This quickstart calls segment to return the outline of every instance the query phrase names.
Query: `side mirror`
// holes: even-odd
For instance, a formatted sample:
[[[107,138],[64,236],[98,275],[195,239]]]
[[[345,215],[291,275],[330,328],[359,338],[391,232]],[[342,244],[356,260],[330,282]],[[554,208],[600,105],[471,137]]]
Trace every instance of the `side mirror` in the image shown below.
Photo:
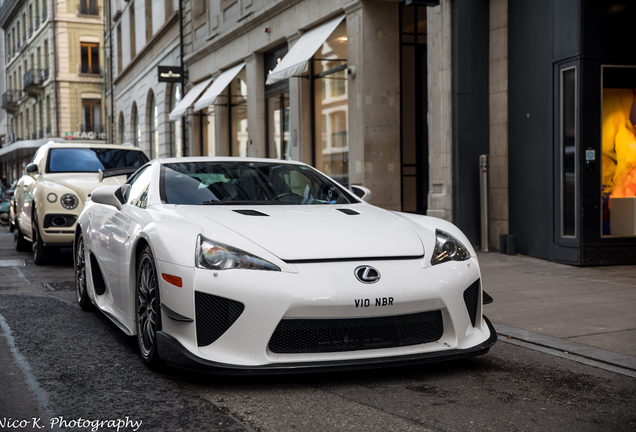
[[[33,163],[29,163],[26,167],[25,170],[26,174],[30,176],[33,176],[39,172],[38,167],[37,165]]]
[[[121,189],[124,187],[116,186],[104,186],[96,189],[92,192],[91,197],[91,201],[101,204],[110,205],[116,207],[119,211],[125,202],[123,199],[123,195]]]
[[[352,185],[351,188],[352,193],[362,200],[366,202],[369,202],[372,196],[372,192],[369,189],[362,186],[356,185]]]

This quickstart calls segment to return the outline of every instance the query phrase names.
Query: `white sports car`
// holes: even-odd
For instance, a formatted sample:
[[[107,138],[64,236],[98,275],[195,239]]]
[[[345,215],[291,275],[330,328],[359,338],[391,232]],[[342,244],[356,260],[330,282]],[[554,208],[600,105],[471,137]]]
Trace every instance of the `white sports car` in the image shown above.
[[[364,202],[371,192],[356,186],[353,193],[308,165],[296,162],[264,159],[191,158],[153,160],[138,170],[124,186],[106,186],[96,189],[78,219],[74,245],[77,296],[80,306],[87,309],[95,305],[128,335],[136,335],[142,357],[151,368],[165,363],[189,369],[205,368],[221,373],[265,373],[392,366],[474,356],[486,353],[498,338],[491,324],[482,314],[482,305],[492,300],[482,291],[479,264],[470,243],[457,227],[440,219],[384,210]]]

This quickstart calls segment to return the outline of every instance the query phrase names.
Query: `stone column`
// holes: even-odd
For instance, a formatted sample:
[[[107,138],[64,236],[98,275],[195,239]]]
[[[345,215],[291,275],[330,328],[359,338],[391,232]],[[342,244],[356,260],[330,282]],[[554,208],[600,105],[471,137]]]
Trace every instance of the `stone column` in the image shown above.
[[[427,37],[428,91],[429,185],[427,215],[433,216],[452,221],[452,103],[451,80],[452,59],[451,12],[451,0],[441,0],[439,6],[427,8],[427,17],[428,33]]]
[[[488,207],[489,221],[489,248],[494,251],[499,249],[499,234],[508,233],[509,200],[508,195],[508,43],[508,0],[490,0],[489,62],[489,126],[490,130],[489,147],[489,203]]]
[[[250,157],[266,157],[266,139],[265,106],[264,85],[265,79],[264,70],[263,55],[259,53],[252,53],[244,58],[246,63],[247,95],[248,139],[248,144],[247,155]]]
[[[400,147],[400,112],[399,108],[400,92],[399,24],[399,8],[397,3],[381,2],[354,2],[344,8],[346,13],[348,45],[348,66],[356,71],[355,77],[350,74],[348,79],[349,109],[349,167],[350,183],[363,185],[373,191],[372,203],[387,209],[401,210]]]

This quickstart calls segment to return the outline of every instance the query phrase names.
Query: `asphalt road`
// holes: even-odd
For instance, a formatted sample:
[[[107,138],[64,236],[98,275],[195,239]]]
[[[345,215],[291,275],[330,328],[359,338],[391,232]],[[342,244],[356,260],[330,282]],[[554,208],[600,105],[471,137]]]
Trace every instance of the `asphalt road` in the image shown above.
[[[118,430],[163,431],[470,431],[498,430],[513,431],[636,431],[636,379],[595,368],[501,341],[487,355],[476,358],[425,366],[360,372],[278,377],[259,377],[223,378],[172,370],[160,373],[148,370],[138,355],[135,339],[126,336],[99,312],[84,312],[73,302],[74,292],[54,284],[73,281],[71,251],[63,251],[50,266],[34,266],[30,254],[14,252],[9,235],[0,227],[0,265],[11,259],[24,259],[26,266],[0,267],[0,430],[53,430],[63,419],[66,431],[115,430],[127,421],[129,425]],[[45,288],[45,282],[58,287],[56,291]],[[94,428],[96,421],[112,421],[110,428],[106,422]],[[24,420],[25,427],[19,428],[15,420]]]

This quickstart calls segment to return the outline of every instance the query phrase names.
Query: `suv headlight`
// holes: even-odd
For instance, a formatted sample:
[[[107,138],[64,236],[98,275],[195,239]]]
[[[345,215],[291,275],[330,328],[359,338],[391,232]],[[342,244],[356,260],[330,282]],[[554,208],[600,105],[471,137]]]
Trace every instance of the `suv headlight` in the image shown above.
[[[431,259],[431,264],[434,265],[450,261],[463,261],[470,258],[470,254],[467,249],[462,243],[449,233],[440,230],[436,230],[436,243],[432,258]]]
[[[64,208],[70,210],[74,209],[78,206],[79,202],[78,198],[73,194],[67,193],[69,194],[64,194],[61,199],[60,202]]]
[[[248,269],[261,270],[280,271],[279,267],[265,260],[240,249],[218,242],[208,239],[200,234],[197,239],[197,245],[195,261],[198,268],[217,270],[236,269]]]

